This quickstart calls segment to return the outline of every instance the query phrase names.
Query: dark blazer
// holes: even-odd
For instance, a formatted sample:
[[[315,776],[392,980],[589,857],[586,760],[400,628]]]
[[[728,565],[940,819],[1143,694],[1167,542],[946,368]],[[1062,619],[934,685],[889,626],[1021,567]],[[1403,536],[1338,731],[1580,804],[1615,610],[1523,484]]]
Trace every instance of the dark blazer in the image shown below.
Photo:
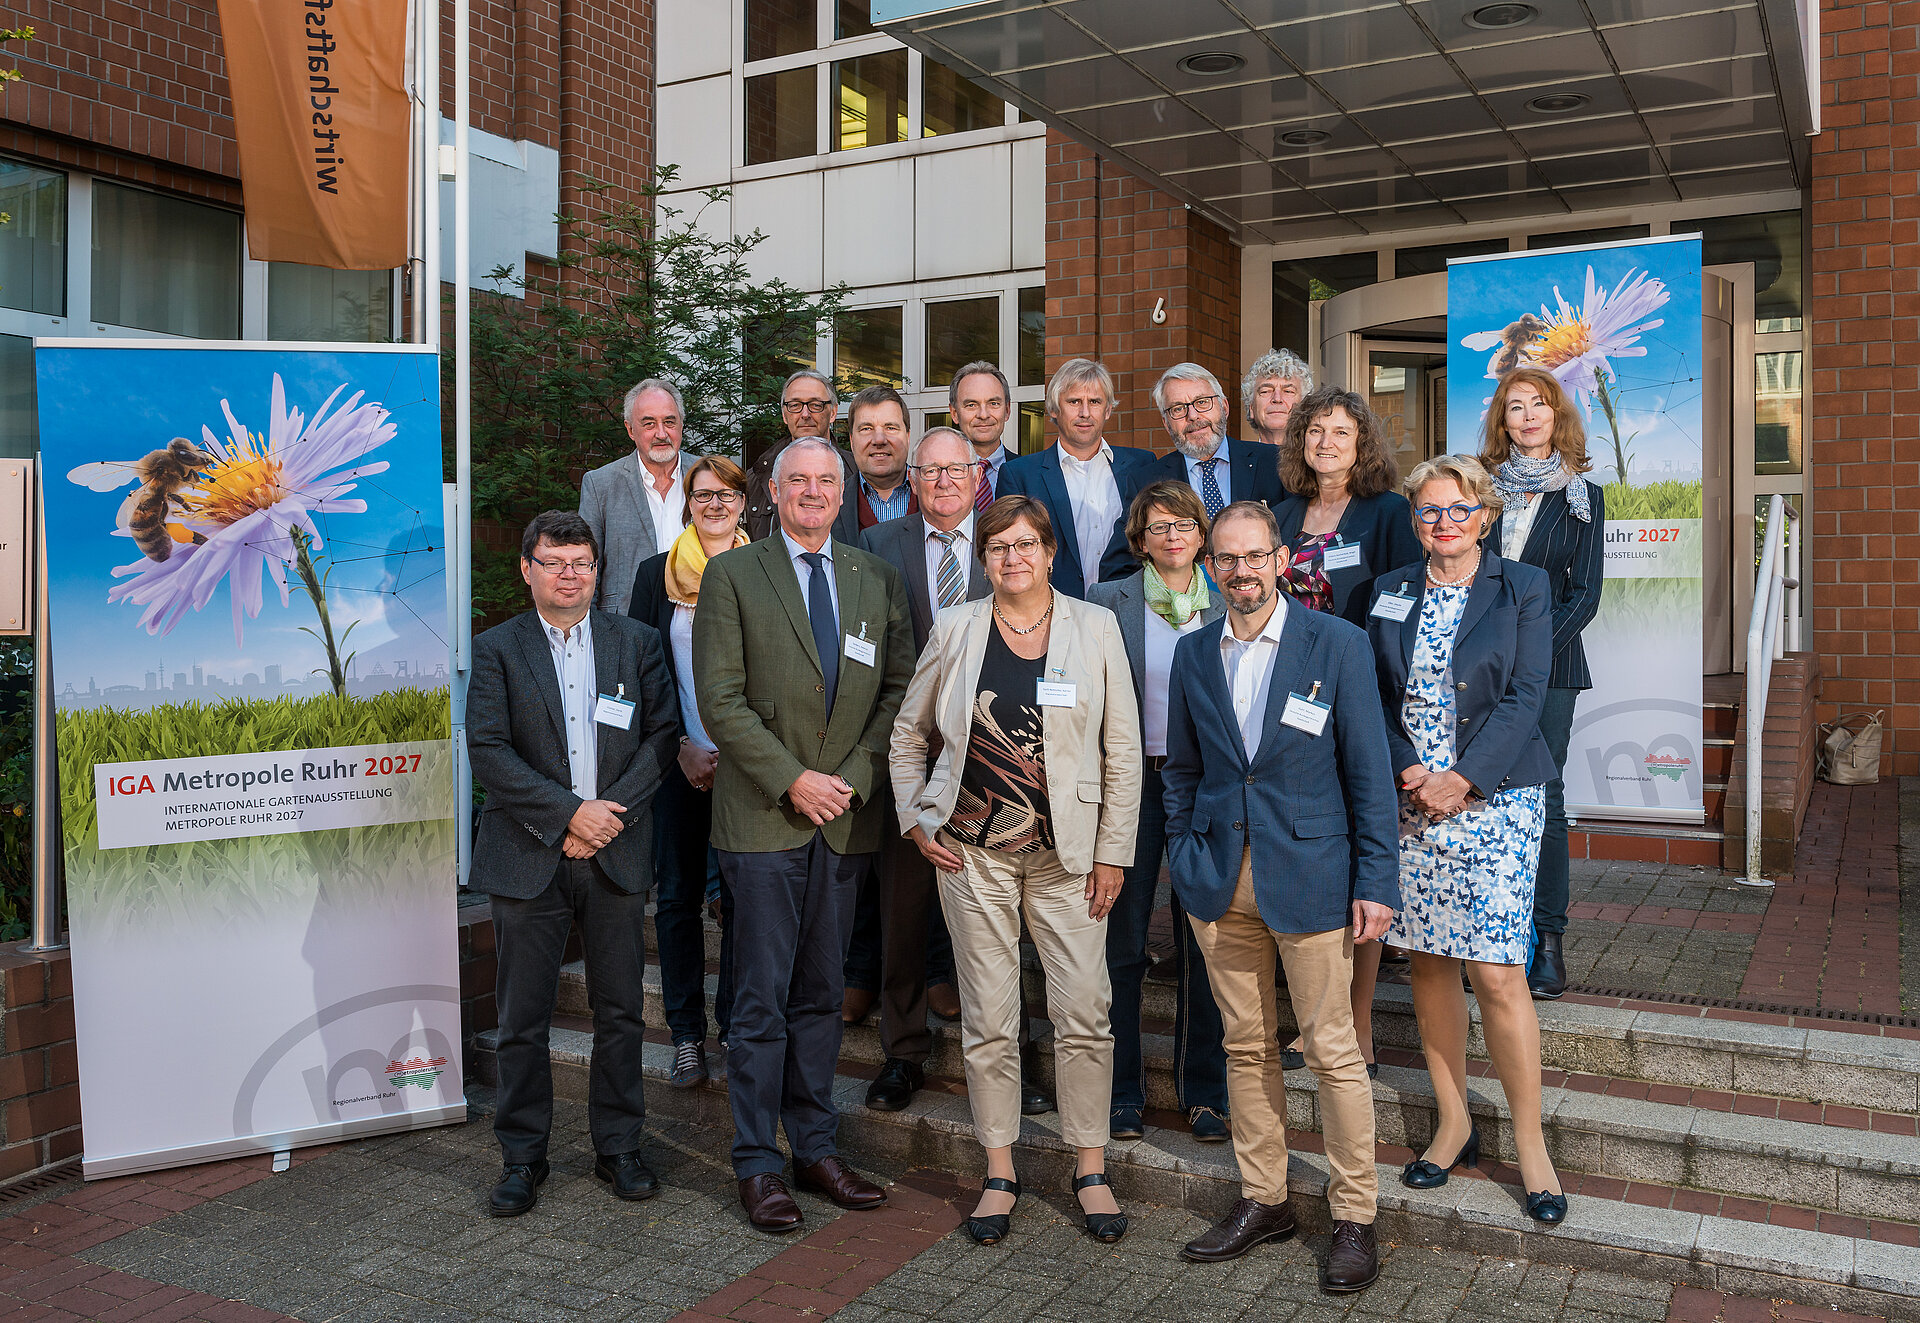
[[[1218,921],[1231,903],[1245,850],[1251,847],[1253,883],[1262,920],[1278,932],[1322,932],[1350,926],[1352,900],[1367,900],[1399,909],[1397,804],[1374,671],[1363,632],[1345,621],[1286,603],[1258,753],[1249,766],[1220,659],[1223,619],[1182,638],[1176,646],[1169,687],[1168,759],[1163,772],[1169,869],[1175,890],[1190,915],[1204,922]],[[1281,722],[1288,694],[1312,692],[1333,708],[1317,737]]]
[[[1084,598],[1086,550],[1080,547],[1056,443],[1037,453],[1010,460],[1002,467],[996,498],[1020,493],[1037,499],[1048,509],[1058,547],[1052,575],[1053,587],[1073,598]],[[1097,580],[1120,578],[1137,570],[1139,562],[1124,537],[1125,512],[1139,489],[1153,480],[1148,474],[1157,460],[1152,451],[1132,447],[1112,446],[1112,468],[1122,507],[1107,546],[1091,554],[1099,555]]]
[[[869,527],[862,535],[861,544],[864,549],[884,560],[900,573],[906,586],[912,621],[915,657],[924,651],[936,611],[925,559],[926,525],[922,515],[915,513]],[[968,572],[968,585],[965,600],[976,600],[990,595],[992,588],[977,557]]]
[[[1550,643],[1548,585],[1545,574],[1532,566],[1502,560],[1488,545],[1456,631],[1452,657],[1458,730],[1454,768],[1484,797],[1506,788],[1543,784],[1558,775],[1537,724],[1547,688]],[[1379,576],[1374,599],[1387,592],[1413,595],[1416,603],[1402,623],[1371,615],[1368,622],[1395,774],[1421,762],[1403,721],[1402,707],[1426,584],[1425,560]]]
[[[1096,584],[1088,592],[1088,600],[1112,611],[1118,619],[1134,685],[1134,691],[1143,722],[1143,739],[1146,689],[1146,618],[1148,611],[1144,588],[1144,567],[1129,577]],[[1199,616],[1204,623],[1222,617],[1226,609],[1219,593],[1211,594],[1211,605]],[[1196,563],[1195,574],[1203,573]]]
[[[550,647],[537,612],[528,611],[476,637],[467,711],[467,744],[474,777],[487,790],[472,861],[470,886],[490,894],[523,899],[539,896],[554,879],[568,823],[583,801],[572,792],[561,698]],[[626,828],[593,857],[615,887],[631,895],[644,891],[652,877],[652,817],[648,803],[677,752],[678,704],[661,637],[652,627],[596,609],[589,616],[598,689],[612,695],[622,684],[637,708],[628,730],[597,724],[597,797],[624,805]]]
[[[1369,498],[1350,500],[1335,530],[1338,545],[1359,545],[1363,562],[1359,566],[1330,570],[1327,575],[1333,594],[1333,613],[1365,629],[1374,581],[1383,571],[1421,559],[1422,554],[1409,501],[1396,491],[1386,491]],[[1282,543],[1292,552],[1302,539],[1302,527],[1311,498],[1289,493],[1272,505],[1279,526]]]
[[[769,447],[747,472],[745,489],[747,500],[741,524],[753,541],[765,538],[777,529],[778,522],[769,487],[773,464],[787,442],[783,441]],[[834,540],[858,545],[861,528],[859,513],[864,504],[858,489],[859,474],[849,453],[836,445],[842,460],[842,502],[831,533]]]
[[[1541,503],[1521,552],[1520,561],[1545,571],[1549,580],[1553,653],[1548,685],[1553,688],[1590,689],[1591,679],[1581,633],[1598,611],[1604,587],[1604,490],[1585,478],[1592,522],[1582,522],[1573,515],[1564,490],[1544,493],[1537,498]],[[1498,535],[1503,538],[1507,520],[1518,518],[1518,499],[1508,500]]]
[[[1272,505],[1287,496],[1278,475],[1278,448],[1268,443],[1229,438],[1226,442],[1229,476],[1228,494],[1231,501],[1250,500]],[[1189,484],[1186,457],[1176,449],[1161,455],[1152,466],[1142,486],[1166,479]]]
[[[640,563],[633,582],[628,613],[631,618],[650,626],[658,632],[664,646],[670,648],[670,630],[676,607],[665,591],[665,571],[669,553],[664,551]]]

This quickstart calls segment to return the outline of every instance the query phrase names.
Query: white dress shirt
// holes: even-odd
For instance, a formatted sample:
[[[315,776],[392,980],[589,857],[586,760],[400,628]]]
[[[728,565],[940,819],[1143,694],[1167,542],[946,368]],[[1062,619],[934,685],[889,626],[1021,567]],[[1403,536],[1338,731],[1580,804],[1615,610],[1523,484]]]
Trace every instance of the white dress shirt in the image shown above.
[[[1204,622],[1197,612],[1184,626],[1176,628],[1149,607],[1145,612],[1143,722],[1143,750],[1147,756],[1164,756],[1167,752],[1167,712],[1170,671],[1176,644],[1181,636],[1199,629]]]
[[[549,643],[561,695],[573,794],[584,800],[597,799],[597,735],[593,718],[597,679],[589,617],[584,618],[571,629],[564,632],[541,616],[541,622]]]
[[[655,475],[642,462],[641,477],[654,529],[656,552],[667,549],[686,527],[682,515],[686,507],[683,472],[676,457],[671,481],[663,496],[657,488]]]
[[[1124,509],[1113,470],[1113,450],[1103,439],[1096,453],[1086,461],[1078,460],[1063,446],[1058,446],[1058,456],[1071,507],[1085,585],[1089,587],[1099,581],[1099,564]]]
[[[696,747],[709,752],[715,751],[716,747],[707,735],[697,709],[695,682],[692,660],[692,627],[695,608],[684,604],[676,604],[673,618],[670,624],[670,641],[675,668],[679,703],[687,736]]]
[[[964,584],[971,589],[975,571],[976,551],[974,545],[975,512],[970,509],[956,531],[952,543],[953,553],[959,562]],[[930,605],[936,613],[939,609],[939,567],[945,555],[946,547],[932,524],[927,524],[924,547]]]
[[[1249,764],[1257,755],[1261,741],[1273,667],[1288,607],[1285,593],[1276,590],[1276,607],[1266,624],[1253,639],[1243,642],[1234,636],[1230,618],[1222,633],[1220,648],[1225,675]]]
[[[1229,443],[1223,436],[1211,458],[1221,461],[1213,467],[1213,474],[1224,504],[1231,504],[1234,498],[1231,491]],[[1209,461],[1196,460],[1185,456],[1185,466],[1188,483],[1197,494],[1203,490],[1201,465]]]
[[[800,558],[808,553],[807,549],[793,539],[783,527],[779,530],[798,580],[803,606],[809,602],[812,569],[808,562]],[[837,593],[836,574],[829,572],[827,577],[828,594],[832,603],[836,622],[840,620],[841,614]],[[832,541],[831,536],[819,549],[829,568],[833,566]]]
[[[1542,501],[1542,494],[1535,492],[1530,500],[1524,495],[1517,495],[1509,499],[1508,506],[1511,516],[1507,520],[1500,553],[1503,560],[1519,560]],[[1441,518],[1446,518],[1443,510]]]

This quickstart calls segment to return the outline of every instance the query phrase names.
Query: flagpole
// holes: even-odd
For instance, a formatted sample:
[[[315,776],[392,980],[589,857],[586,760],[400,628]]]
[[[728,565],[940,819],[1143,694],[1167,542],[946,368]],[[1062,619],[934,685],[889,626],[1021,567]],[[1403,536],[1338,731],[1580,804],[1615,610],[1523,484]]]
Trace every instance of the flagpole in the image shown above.
[[[451,679],[452,721],[456,774],[456,831],[459,878],[463,885],[470,873],[472,833],[472,773],[465,740],[467,687],[470,676],[472,621],[472,539],[470,252],[470,201],[471,39],[470,0],[454,0],[454,209],[455,469],[454,527],[452,531],[455,611],[451,626],[455,665]]]

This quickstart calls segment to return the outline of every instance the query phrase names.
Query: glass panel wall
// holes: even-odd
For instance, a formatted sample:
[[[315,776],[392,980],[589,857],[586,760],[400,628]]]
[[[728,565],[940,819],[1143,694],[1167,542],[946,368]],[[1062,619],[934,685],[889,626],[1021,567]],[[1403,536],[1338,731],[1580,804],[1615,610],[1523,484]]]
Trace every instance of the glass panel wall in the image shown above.
[[[749,62],[792,54],[816,48],[818,35],[814,0],[746,0],[745,11],[746,42],[745,57]]]
[[[949,384],[960,367],[975,361],[998,362],[1000,351],[999,298],[988,297],[929,303],[926,307],[926,356],[924,388],[935,389]]]
[[[1290,349],[1304,360],[1310,358],[1308,310],[1312,302],[1328,300],[1334,295],[1378,283],[1378,255],[1370,251],[1274,263],[1274,310],[1276,347]]]
[[[65,316],[67,205],[67,181],[65,173],[44,170],[21,163],[0,159],[0,214],[11,218],[0,226],[0,307],[54,316]]]
[[[818,151],[815,94],[816,66],[809,66],[745,79],[745,163],[749,166],[814,154]]]
[[[1045,368],[1046,294],[1044,286],[1021,288],[1018,297],[1018,370],[1016,384],[1020,386],[1045,385]]]
[[[884,308],[865,308],[841,314],[834,319],[834,376],[853,390],[880,383],[899,389],[903,383],[903,307]]]
[[[934,61],[924,60],[923,138],[1001,125],[1005,124],[1005,103],[954,71]]]
[[[268,339],[276,340],[355,342],[386,342],[392,339],[390,304],[392,277],[389,271],[340,271],[278,261],[269,265]]]
[[[1757,353],[1755,359],[1754,465],[1756,474],[1797,474],[1802,472],[1804,395],[1803,354],[1799,351]]]
[[[0,457],[23,458],[34,456],[37,449],[37,429],[32,342],[28,337],[0,335]]]
[[[101,181],[93,185],[92,317],[95,322],[197,338],[238,339],[240,313],[241,217],[236,213],[181,199]]]
[[[1755,334],[1800,332],[1803,327],[1803,291],[1801,217],[1799,212],[1792,211],[1674,223],[1676,234],[1698,230],[1702,235],[1702,258],[1705,265],[1752,263],[1754,267]]]
[[[907,140],[907,51],[899,49],[834,63],[836,93],[834,150],[849,150]]]

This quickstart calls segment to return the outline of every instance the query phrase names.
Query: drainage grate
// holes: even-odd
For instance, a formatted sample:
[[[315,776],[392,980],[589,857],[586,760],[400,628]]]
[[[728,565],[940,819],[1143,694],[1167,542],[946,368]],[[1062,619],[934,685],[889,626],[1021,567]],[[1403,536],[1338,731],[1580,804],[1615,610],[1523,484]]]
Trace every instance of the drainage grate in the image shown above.
[[[30,1196],[79,1180],[82,1173],[82,1165],[79,1158],[0,1188],[0,1205],[9,1204]]]
[[[1626,988],[1569,985],[1568,991],[1588,996],[1618,998],[1708,1008],[1736,1010],[1751,1013],[1822,1019],[1887,1027],[1920,1028],[1920,1019],[1876,1013],[1796,1006],[1741,999],[1716,998],[1685,994]]]

